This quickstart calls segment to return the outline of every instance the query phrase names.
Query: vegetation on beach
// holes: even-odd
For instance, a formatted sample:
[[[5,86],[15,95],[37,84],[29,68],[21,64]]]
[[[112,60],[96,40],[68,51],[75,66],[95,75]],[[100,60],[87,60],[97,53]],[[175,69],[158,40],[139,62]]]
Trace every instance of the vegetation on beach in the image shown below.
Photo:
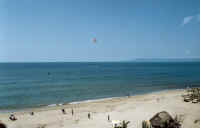
[[[187,88],[186,90],[187,94],[181,96],[183,97],[185,102],[189,102],[192,101],[192,103],[196,103],[200,102],[200,88]]]

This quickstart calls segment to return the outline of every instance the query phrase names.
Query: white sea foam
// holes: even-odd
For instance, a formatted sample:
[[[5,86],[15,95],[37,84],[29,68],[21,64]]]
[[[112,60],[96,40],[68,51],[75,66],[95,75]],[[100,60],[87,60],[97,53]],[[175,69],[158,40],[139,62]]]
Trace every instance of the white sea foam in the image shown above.
[[[46,105],[49,107],[61,106],[65,104],[61,103],[58,103],[60,104],[54,104]]]
[[[52,107],[56,106],[56,104],[55,104],[51,104],[47,106]]]
[[[71,102],[68,104],[75,104],[86,103],[95,102],[109,100],[121,98],[124,98],[126,96],[122,97],[118,97],[104,98],[97,99],[87,100],[79,101]]]

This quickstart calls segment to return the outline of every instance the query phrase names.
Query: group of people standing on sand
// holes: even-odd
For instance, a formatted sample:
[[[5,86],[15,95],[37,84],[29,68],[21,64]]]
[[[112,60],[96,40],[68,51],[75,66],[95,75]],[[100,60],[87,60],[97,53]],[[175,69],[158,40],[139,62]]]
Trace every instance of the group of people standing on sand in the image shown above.
[[[12,121],[16,121],[17,119],[17,117],[13,114],[12,113],[9,117],[10,120]],[[34,114],[34,112],[30,112],[30,115],[33,116]]]
[[[16,121],[17,119],[17,117],[13,114],[11,114],[9,118],[11,121]],[[91,113],[89,112],[88,112],[87,117],[89,119],[93,118],[91,117]],[[62,110],[61,108],[61,112],[64,114],[67,114],[64,108]],[[74,109],[71,109],[71,115],[74,116]],[[33,116],[36,114],[34,112],[30,112],[30,115]],[[107,118],[108,121],[110,121],[110,115],[108,115]]]
[[[10,120],[12,121],[16,121],[17,119],[17,117],[13,114],[12,113],[9,117]],[[63,109],[61,110],[63,114],[67,114],[66,113],[65,109]],[[72,117],[74,114],[74,110],[72,108],[71,111]],[[30,112],[30,115],[33,116],[34,116],[34,112]],[[88,115],[88,118],[90,118],[90,115]]]
[[[91,113],[89,112],[87,116],[88,116],[88,119],[91,119]],[[61,109],[62,113],[65,114],[66,114],[66,113],[65,109]],[[72,108],[71,113],[73,117],[74,114],[74,110]]]
[[[65,109],[61,109],[62,113],[65,114],[66,114],[66,113]],[[91,119],[91,113],[88,113],[88,119]],[[74,110],[72,108],[71,111],[72,117],[74,114]]]
[[[67,114],[66,113],[65,109],[63,109],[61,110],[63,114]],[[71,111],[72,117],[74,114],[74,110],[72,108]]]
[[[91,113],[89,111],[87,115],[88,119],[91,119]],[[62,113],[65,114],[66,114],[66,113],[65,109],[61,109]],[[74,114],[74,110],[72,108],[71,111],[72,117]],[[107,118],[108,121],[110,121],[110,115],[108,115]]]

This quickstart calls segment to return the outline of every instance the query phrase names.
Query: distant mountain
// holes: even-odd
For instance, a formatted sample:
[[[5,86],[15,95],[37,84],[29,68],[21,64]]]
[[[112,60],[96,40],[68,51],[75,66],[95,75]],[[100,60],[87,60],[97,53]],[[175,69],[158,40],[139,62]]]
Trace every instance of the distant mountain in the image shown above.
[[[200,62],[200,58],[165,58],[167,59],[163,58],[139,58],[131,61],[138,62]]]

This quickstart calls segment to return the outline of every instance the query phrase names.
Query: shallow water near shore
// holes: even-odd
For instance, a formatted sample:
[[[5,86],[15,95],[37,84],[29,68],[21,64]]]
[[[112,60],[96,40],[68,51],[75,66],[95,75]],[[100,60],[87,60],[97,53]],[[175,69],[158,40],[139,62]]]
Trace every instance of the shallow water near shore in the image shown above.
[[[67,103],[90,100],[131,95],[141,94],[170,89],[181,89],[191,85],[195,87],[200,84],[200,62],[98,62],[90,62],[86,63],[73,62],[69,63],[0,63],[0,111],[17,110],[26,108],[44,106],[54,104]]]

